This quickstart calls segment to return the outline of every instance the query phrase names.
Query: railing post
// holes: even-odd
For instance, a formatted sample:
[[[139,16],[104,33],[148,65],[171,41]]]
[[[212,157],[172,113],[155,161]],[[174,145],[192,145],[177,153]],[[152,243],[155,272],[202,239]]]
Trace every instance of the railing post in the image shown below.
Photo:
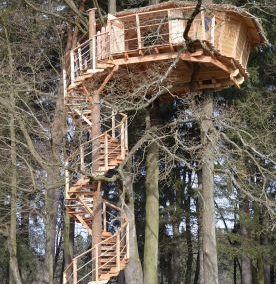
[[[83,145],[80,145],[80,163],[81,177],[84,177],[84,174],[83,174],[85,170],[84,161],[84,149]]]
[[[66,198],[69,198],[70,182],[70,177],[69,172],[67,168],[69,163],[68,164],[68,160],[66,160],[65,165],[65,194]]]
[[[206,40],[205,27],[205,16],[204,11],[201,11],[201,16],[202,30],[202,36],[201,40]]]
[[[105,169],[107,172],[108,168],[108,137],[106,132],[104,135],[105,142],[104,143],[104,159]]]
[[[97,59],[96,54],[96,37],[95,35],[92,39],[92,69],[95,70],[96,70],[96,57]]]
[[[67,90],[67,86],[66,73],[65,69],[63,69],[63,84],[64,98],[64,105],[66,105]]]
[[[77,284],[78,280],[77,271],[77,259],[73,259],[73,284]]]
[[[74,56],[74,52],[72,49],[70,52],[70,63],[71,79],[71,84],[73,84],[75,80],[75,71]]]
[[[98,272],[99,268],[98,257],[99,257],[98,253],[99,255],[98,250],[98,245],[96,245],[95,250],[95,259],[96,257],[95,262],[95,268],[96,272],[95,270],[96,281],[98,281],[99,275],[99,270]]]
[[[215,17],[216,16],[212,17],[211,28],[211,42],[214,47],[215,43]]]
[[[64,272],[63,275],[63,284],[66,284],[67,283],[67,279],[66,272]]]
[[[78,58],[79,66],[79,70],[82,71],[83,69],[82,58],[81,49],[79,46],[78,51]]]
[[[106,204],[107,203],[103,202],[103,225],[104,231],[107,231],[106,220]]]
[[[139,16],[140,15],[136,14],[136,25],[137,33],[138,45],[138,49],[141,50],[142,48],[141,32],[140,29],[140,21]]]
[[[128,120],[126,117],[125,124],[125,149],[128,149]]]
[[[125,137],[124,123],[122,123],[121,126],[121,153],[122,159],[125,159],[125,139],[124,135]]]
[[[120,271],[120,232],[117,232],[116,241],[116,263],[117,271]]]
[[[129,248],[130,250],[129,245],[129,223],[126,228],[126,249],[127,251],[126,254],[128,260],[130,256],[130,253]]]
[[[115,112],[116,111],[112,110],[112,138],[115,138],[115,125],[116,127],[115,123],[116,125],[115,116]]]

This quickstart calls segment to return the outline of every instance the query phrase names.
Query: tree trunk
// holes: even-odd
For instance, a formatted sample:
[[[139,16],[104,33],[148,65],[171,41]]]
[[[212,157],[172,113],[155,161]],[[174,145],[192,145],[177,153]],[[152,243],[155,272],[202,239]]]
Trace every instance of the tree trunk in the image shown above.
[[[153,142],[148,148],[146,162],[146,169],[147,173],[146,178],[146,223],[145,234],[144,257],[144,284],[158,284],[158,247],[159,225],[159,190],[158,186],[159,174],[158,162],[159,156],[159,151],[157,143]]]
[[[191,282],[192,275],[193,257],[192,233],[191,230],[191,211],[190,213],[191,207],[191,202],[192,186],[191,173],[189,172],[188,174],[188,178],[187,191],[184,197],[185,214],[186,234],[186,240],[188,253],[187,258],[186,265],[185,284],[190,284]]]
[[[215,137],[214,138],[213,113],[213,95],[205,93],[202,99],[202,107],[201,112],[202,118],[200,127],[201,129],[201,142],[203,146],[202,163],[202,234],[203,262],[203,270],[204,284],[218,284],[218,278],[217,253],[216,244],[215,221],[214,192],[214,160],[213,145]]]
[[[249,232],[246,223],[246,219],[250,218],[249,217],[249,201],[245,198],[243,198],[240,205],[240,211],[241,215],[240,219],[241,233],[241,237],[244,243],[245,241],[249,239]],[[251,284],[253,283],[252,274],[251,260],[250,259],[244,251],[241,258],[241,265],[242,269],[241,282],[243,284]]]
[[[12,89],[11,88],[10,97],[11,110],[10,121],[10,141],[11,145],[10,149],[11,159],[11,175],[10,180],[11,186],[11,190],[10,219],[9,238],[8,242],[9,246],[9,284],[21,284],[21,279],[19,271],[17,256],[17,232],[16,228],[17,218],[16,219],[17,213],[17,162],[16,141],[15,118],[15,108],[16,110],[15,101],[15,97]],[[8,56],[9,68],[10,68],[9,72],[10,80],[13,81],[13,58],[8,31],[4,24],[4,29],[7,45]]]
[[[102,229],[102,206],[101,185],[99,181],[97,184],[97,188],[95,191],[93,196],[94,218],[92,225],[92,244],[93,246],[101,241]],[[93,102],[91,107],[92,113],[91,121],[93,125],[91,130],[92,138],[95,138],[101,134],[100,115],[100,96],[97,91],[92,94]],[[99,151],[95,151],[97,152],[93,154],[92,160],[94,161],[92,165],[92,172],[98,169],[99,165]],[[94,141],[93,148],[95,149],[99,149],[100,141]]]
[[[129,225],[129,242],[130,256],[128,264],[125,269],[124,274],[125,272],[125,280],[127,284],[143,284],[143,273],[141,264],[138,251],[137,237],[136,232],[135,221],[134,204],[133,181],[130,173],[126,173],[123,177],[124,186],[126,190],[127,194],[127,207],[125,211],[128,219]]]

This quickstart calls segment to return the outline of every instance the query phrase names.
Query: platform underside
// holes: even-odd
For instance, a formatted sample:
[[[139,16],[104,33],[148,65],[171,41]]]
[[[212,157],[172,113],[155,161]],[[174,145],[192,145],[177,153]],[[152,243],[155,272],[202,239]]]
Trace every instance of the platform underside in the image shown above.
[[[230,58],[223,56],[217,51],[199,42],[193,47],[193,51],[188,51],[183,45],[175,46],[163,46],[159,48],[150,49],[133,52],[117,54],[113,55],[111,59],[102,60],[97,63],[97,72],[91,72],[91,70],[84,70],[82,75],[77,78],[75,84],[71,84],[68,88],[69,92],[77,89],[81,86],[85,86],[87,90],[92,91],[104,86],[101,90],[102,95],[109,95],[116,92],[128,93],[135,92],[144,85],[150,85],[149,89],[161,86],[168,89],[168,92],[174,95],[181,96],[190,91],[201,91],[205,90],[216,91],[232,85],[239,87],[247,76],[246,70],[237,62]],[[107,81],[106,79],[112,71],[112,75]]]

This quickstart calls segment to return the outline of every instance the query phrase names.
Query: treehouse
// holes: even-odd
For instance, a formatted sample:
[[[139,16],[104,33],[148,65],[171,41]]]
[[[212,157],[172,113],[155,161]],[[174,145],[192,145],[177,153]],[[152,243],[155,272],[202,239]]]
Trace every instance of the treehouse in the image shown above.
[[[95,28],[95,11],[90,11],[90,27],[89,38],[71,51],[70,70],[67,75],[67,83],[70,90],[82,84],[87,80],[103,78],[116,66],[116,73],[123,72],[125,68],[140,69],[150,69],[153,63],[158,64],[170,63],[176,61],[174,69],[166,79],[173,85],[173,90],[178,94],[189,90],[191,86],[196,90],[218,90],[233,85],[239,87],[248,76],[247,64],[250,53],[254,47],[266,42],[263,30],[257,19],[247,12],[234,6],[226,5],[208,5],[196,16],[188,32],[188,36],[193,42],[192,48],[187,47],[183,35],[186,28],[187,21],[195,7],[195,4],[175,1],[171,1],[132,10],[121,11],[115,15],[108,15],[106,26]]]
[[[93,246],[85,252],[73,258],[72,262],[65,268],[63,283],[103,284],[118,276],[121,270],[125,268],[130,258],[129,238],[131,237],[128,220],[122,208],[102,199],[102,180],[107,174],[112,175],[112,171],[123,164],[128,154],[128,117],[122,113],[115,113],[107,104],[104,111],[100,97],[106,100],[111,97],[108,84],[113,84],[112,89],[122,94],[124,100],[128,99],[125,94],[134,91],[147,81],[152,82],[156,76],[163,79],[156,82],[158,86],[165,86],[163,97],[183,96],[191,90],[200,92],[206,90],[216,91],[232,85],[239,87],[248,76],[247,63],[251,51],[254,47],[267,42],[262,29],[256,18],[245,11],[228,5],[208,5],[194,19],[189,27],[189,19],[195,8],[195,4],[172,1],[133,10],[126,10],[113,15],[108,15],[106,25],[102,26],[97,23],[94,10],[89,10],[89,34],[86,40],[81,40],[75,48],[70,51],[70,61],[64,73],[64,88],[65,104],[69,114],[85,133],[85,141],[81,141],[76,151],[70,154],[66,161],[65,177],[66,183],[65,189],[66,207],[68,215],[83,226],[92,237]]]

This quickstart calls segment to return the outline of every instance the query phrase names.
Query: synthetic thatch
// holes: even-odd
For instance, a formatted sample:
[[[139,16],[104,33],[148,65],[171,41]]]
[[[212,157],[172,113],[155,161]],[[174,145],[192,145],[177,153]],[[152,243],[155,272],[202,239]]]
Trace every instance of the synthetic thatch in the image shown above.
[[[201,6],[204,8],[210,10],[222,12],[230,12],[241,15],[242,17],[250,19],[255,26],[258,33],[260,37],[260,44],[267,44],[268,42],[266,36],[259,19],[244,9],[242,8],[227,4],[206,4]],[[160,10],[165,9],[177,8],[182,7],[191,7],[192,10],[195,7],[196,3],[192,1],[188,2],[189,1],[166,1],[168,2],[163,2],[159,4],[151,5],[134,9],[124,10],[117,13],[116,16],[119,17],[125,16],[133,14]]]

